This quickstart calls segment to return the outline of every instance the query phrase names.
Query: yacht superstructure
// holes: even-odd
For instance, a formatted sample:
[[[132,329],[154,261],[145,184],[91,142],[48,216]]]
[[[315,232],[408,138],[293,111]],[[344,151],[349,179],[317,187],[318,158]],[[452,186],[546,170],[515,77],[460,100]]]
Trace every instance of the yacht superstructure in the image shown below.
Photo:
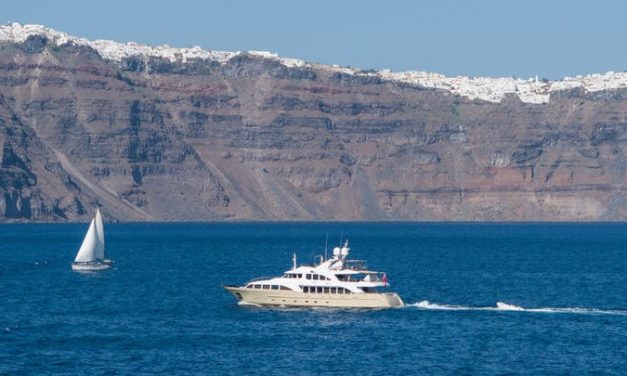
[[[292,268],[279,277],[255,279],[242,286],[223,286],[239,300],[245,303],[270,306],[301,307],[365,308],[383,308],[400,307],[405,304],[396,293],[379,291],[389,287],[386,273],[368,270],[364,260],[351,260],[347,258],[350,251],[347,240],[342,247],[335,247],[331,258],[327,259],[318,255],[319,263],[312,265],[305,265],[297,266],[296,255],[294,255]]]

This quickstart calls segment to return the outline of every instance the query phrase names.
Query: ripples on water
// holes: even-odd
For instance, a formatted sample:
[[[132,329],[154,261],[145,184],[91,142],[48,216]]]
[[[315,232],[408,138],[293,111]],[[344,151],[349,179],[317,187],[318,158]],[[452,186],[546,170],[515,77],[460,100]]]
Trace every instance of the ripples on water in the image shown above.
[[[221,374],[332,375],[365,374],[627,374],[627,224],[536,224],[532,225],[454,224],[251,224],[114,224],[106,226],[108,255],[117,261],[113,270],[83,274],[70,271],[70,264],[86,230],[86,225],[0,225],[0,374]],[[323,253],[325,233],[338,244],[340,231],[351,238],[352,257],[368,259],[370,267],[387,271],[390,281],[408,305],[404,308],[378,311],[306,309],[270,309],[240,305],[219,286],[223,283],[240,283],[255,276],[279,274],[290,267],[292,252],[297,251],[300,262],[310,262],[316,254]]]

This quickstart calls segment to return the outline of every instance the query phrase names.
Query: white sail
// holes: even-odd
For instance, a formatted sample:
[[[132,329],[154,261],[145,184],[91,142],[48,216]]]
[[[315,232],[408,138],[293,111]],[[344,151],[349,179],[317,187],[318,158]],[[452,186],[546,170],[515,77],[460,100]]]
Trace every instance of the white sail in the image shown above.
[[[96,241],[96,228],[95,223],[93,218],[86,234],[82,244],[75,258],[75,262],[90,262],[95,260]]]
[[[94,219],[95,223],[96,232],[96,236],[95,259],[104,259],[105,255],[104,251],[105,247],[104,236],[103,223],[101,215],[99,209],[96,209],[96,214]]]

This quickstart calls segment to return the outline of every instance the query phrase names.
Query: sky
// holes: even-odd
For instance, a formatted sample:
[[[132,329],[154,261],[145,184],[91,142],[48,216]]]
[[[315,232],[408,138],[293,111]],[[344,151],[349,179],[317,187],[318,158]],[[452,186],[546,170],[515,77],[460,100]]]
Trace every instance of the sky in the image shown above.
[[[442,73],[450,76],[535,77],[555,79],[573,75],[627,70],[627,1],[609,0],[584,1],[580,0],[458,0],[403,1],[339,0],[260,0],[256,1],[214,0],[137,1],[127,0],[86,1],[58,0],[8,0],[0,8],[0,22],[38,23],[77,36],[93,39],[110,39],[122,42],[132,41],[154,45],[166,44],[178,47],[200,46],[206,49],[227,51],[264,50],[307,61],[368,69],[417,70]]]

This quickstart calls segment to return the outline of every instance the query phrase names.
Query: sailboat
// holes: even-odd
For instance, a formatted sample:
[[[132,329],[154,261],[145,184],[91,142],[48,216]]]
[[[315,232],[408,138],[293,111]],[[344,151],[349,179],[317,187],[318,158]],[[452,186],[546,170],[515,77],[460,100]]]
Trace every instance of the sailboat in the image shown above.
[[[108,269],[114,261],[105,258],[105,248],[103,222],[99,209],[97,207],[95,215],[91,222],[82,244],[72,265],[72,269],[78,271],[93,271]]]

